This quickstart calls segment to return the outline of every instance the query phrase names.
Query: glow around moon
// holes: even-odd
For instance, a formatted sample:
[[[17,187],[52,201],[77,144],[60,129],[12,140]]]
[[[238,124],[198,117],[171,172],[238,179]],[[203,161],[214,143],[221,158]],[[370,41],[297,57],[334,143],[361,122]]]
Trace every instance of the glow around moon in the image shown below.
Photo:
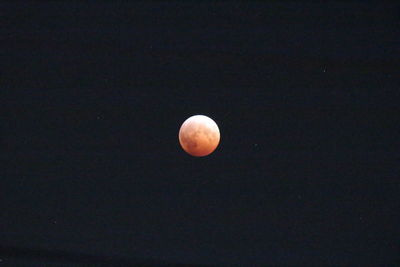
[[[184,151],[193,156],[199,157],[206,156],[210,154],[215,150],[219,143],[220,139],[220,134],[219,129],[216,123],[210,118],[206,116],[202,115],[194,115],[196,116],[189,117],[182,125],[179,131],[179,141]]]

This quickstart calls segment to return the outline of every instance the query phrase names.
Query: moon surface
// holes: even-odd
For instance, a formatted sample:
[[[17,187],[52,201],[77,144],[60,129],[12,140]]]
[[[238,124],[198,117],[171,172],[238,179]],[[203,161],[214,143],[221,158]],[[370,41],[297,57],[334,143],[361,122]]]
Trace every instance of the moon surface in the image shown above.
[[[180,144],[184,151],[193,156],[197,157],[201,157],[206,156],[212,153],[217,147],[219,143],[220,139],[220,132],[218,127],[216,123],[210,118],[204,115],[194,115],[185,120],[180,128],[179,133],[179,140]]]

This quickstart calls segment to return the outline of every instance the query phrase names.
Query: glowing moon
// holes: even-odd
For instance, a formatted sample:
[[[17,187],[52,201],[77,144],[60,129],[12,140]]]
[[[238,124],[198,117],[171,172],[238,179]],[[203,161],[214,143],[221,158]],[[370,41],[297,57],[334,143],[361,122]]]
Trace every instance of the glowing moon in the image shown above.
[[[184,151],[193,156],[199,157],[206,156],[210,154],[215,150],[219,143],[220,139],[220,134],[219,129],[216,123],[210,118],[206,116],[202,115],[194,115],[196,116],[189,117],[182,125],[179,131],[179,141]]]

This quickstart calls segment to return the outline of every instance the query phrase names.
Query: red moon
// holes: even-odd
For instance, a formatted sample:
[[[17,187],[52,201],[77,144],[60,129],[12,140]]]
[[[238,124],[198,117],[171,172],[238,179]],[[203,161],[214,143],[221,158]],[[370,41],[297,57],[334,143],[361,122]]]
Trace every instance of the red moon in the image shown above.
[[[201,157],[206,156],[210,154],[215,150],[219,143],[220,139],[220,134],[219,129],[216,123],[210,118],[206,116],[202,115],[197,115],[190,117],[184,122],[180,128],[179,133],[179,140],[180,144],[184,151],[193,156],[197,157]]]

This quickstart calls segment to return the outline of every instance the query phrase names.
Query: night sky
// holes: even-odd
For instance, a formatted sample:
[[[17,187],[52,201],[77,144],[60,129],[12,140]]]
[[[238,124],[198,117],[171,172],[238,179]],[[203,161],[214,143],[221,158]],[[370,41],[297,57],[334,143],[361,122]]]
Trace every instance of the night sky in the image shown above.
[[[398,100],[400,79],[400,5],[389,2],[288,2],[173,2],[107,2],[87,3],[54,1],[44,2],[5,1],[0,6],[0,156],[0,264],[36,266],[87,264],[139,264],[292,265],[390,265],[400,262],[400,185]],[[186,154],[179,145],[178,132],[183,121],[194,114],[204,114],[216,121],[221,133],[221,141],[216,151],[207,157],[197,158]]]

